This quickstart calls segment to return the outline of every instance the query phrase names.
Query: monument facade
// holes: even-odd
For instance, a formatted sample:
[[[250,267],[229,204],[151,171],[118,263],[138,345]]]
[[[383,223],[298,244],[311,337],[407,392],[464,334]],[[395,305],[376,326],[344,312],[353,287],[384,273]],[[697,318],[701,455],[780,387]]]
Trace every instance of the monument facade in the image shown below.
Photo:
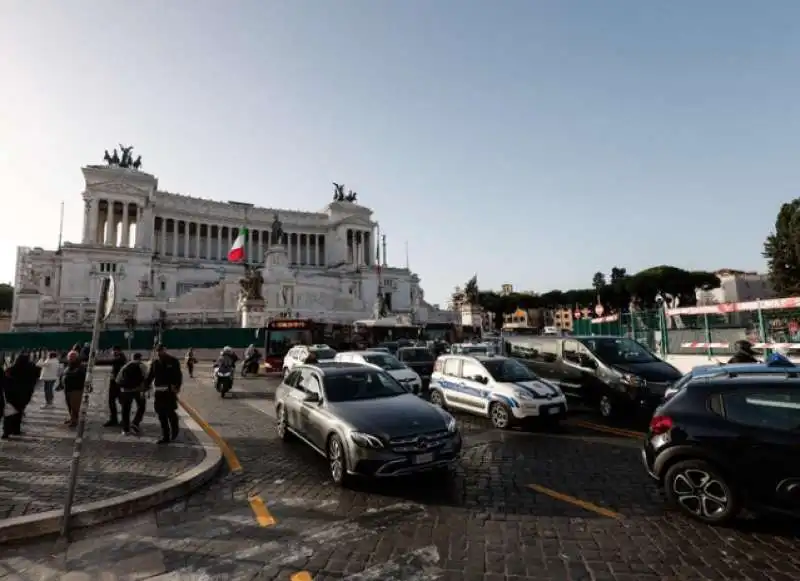
[[[102,277],[114,276],[119,300],[109,325],[147,325],[163,314],[175,326],[240,326],[246,305],[251,305],[249,323],[288,316],[334,323],[349,323],[372,316],[378,296],[392,313],[413,315],[420,322],[448,317],[424,302],[419,277],[407,269],[381,264],[378,227],[370,209],[358,203],[358,194],[334,183],[333,200],[317,212],[259,207],[249,204],[202,199],[160,190],[157,177],[142,170],[142,158],[132,154],[132,146],[104,153],[105,165],[89,165],[82,169],[85,182],[82,238],[79,242],[65,242],[59,251],[18,247],[12,327],[18,330],[34,329],[85,328],[91,326]],[[247,265],[228,263],[227,253],[242,228],[247,230],[246,247]]]

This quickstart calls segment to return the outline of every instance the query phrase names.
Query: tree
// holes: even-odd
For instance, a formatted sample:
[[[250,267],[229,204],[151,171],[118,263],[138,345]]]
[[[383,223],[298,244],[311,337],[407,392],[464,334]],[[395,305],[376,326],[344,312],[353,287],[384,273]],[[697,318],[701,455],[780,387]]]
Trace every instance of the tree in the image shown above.
[[[592,281],[592,288],[599,294],[602,289],[606,286],[606,282],[605,275],[599,271],[594,274]]]
[[[10,312],[12,310],[14,290],[12,286],[8,284],[0,284],[0,312],[6,311]]]
[[[776,219],[774,232],[769,235],[764,244],[763,255],[767,260],[769,274],[773,288],[779,295],[792,296],[800,293],[800,197],[791,202],[783,204]]]
[[[479,304],[479,290],[477,278],[477,275],[475,275],[469,279],[465,285],[464,289],[464,293],[466,301],[469,304],[475,305]]]
[[[626,279],[625,286],[630,295],[636,298],[637,302],[641,308],[650,309],[656,306],[656,296],[660,293],[666,293],[679,298],[681,305],[687,306],[696,305],[696,293],[697,289],[709,290],[720,286],[720,279],[712,273],[701,271],[688,271],[672,266],[663,265],[644,270]]]

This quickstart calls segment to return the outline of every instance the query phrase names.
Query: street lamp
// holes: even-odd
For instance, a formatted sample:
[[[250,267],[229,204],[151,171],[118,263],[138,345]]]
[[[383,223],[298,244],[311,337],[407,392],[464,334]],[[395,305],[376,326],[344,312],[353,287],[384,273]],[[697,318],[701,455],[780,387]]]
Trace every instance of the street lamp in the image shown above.
[[[127,347],[130,356],[132,349],[132,340],[134,336],[134,331],[137,323],[136,318],[132,316],[127,316],[124,321],[126,328],[125,334],[124,335],[127,341]]]

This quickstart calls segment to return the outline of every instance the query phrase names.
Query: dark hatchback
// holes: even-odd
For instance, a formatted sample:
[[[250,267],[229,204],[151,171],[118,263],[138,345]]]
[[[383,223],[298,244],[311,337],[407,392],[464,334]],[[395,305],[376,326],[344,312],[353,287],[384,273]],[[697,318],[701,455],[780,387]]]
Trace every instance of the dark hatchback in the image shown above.
[[[396,354],[397,359],[417,373],[421,377],[423,390],[427,390],[429,386],[435,363],[435,356],[430,350],[424,347],[400,347]]]
[[[647,472],[663,489],[667,502],[693,518],[711,524],[723,524],[732,520],[744,506],[759,511],[774,511],[800,517],[800,381],[797,370],[774,369],[770,372],[738,373],[735,366],[725,366],[716,373],[693,378],[655,412],[643,445],[642,456]]]
[[[637,416],[643,411],[648,418],[655,408],[661,403],[668,388],[682,377],[681,372],[658,357],[640,343],[629,338],[614,336],[583,336],[569,337],[547,336],[519,336],[505,338],[504,343],[505,354],[518,360],[533,370],[536,374],[557,384],[568,397],[580,399],[589,405],[598,409],[603,417],[624,417]]]

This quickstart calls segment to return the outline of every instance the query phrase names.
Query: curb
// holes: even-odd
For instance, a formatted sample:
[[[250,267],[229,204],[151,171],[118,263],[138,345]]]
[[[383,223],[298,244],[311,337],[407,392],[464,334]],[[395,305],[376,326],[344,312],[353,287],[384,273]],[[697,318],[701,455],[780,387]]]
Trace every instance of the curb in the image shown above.
[[[223,454],[213,440],[180,406],[178,411],[185,428],[191,430],[205,452],[205,456],[199,464],[165,482],[105,500],[73,506],[71,519],[71,529],[89,527],[130,516],[183,497],[207,483],[217,472],[223,463]],[[59,533],[64,510],[53,510],[45,512],[6,519],[0,522],[0,544],[15,541]]]

